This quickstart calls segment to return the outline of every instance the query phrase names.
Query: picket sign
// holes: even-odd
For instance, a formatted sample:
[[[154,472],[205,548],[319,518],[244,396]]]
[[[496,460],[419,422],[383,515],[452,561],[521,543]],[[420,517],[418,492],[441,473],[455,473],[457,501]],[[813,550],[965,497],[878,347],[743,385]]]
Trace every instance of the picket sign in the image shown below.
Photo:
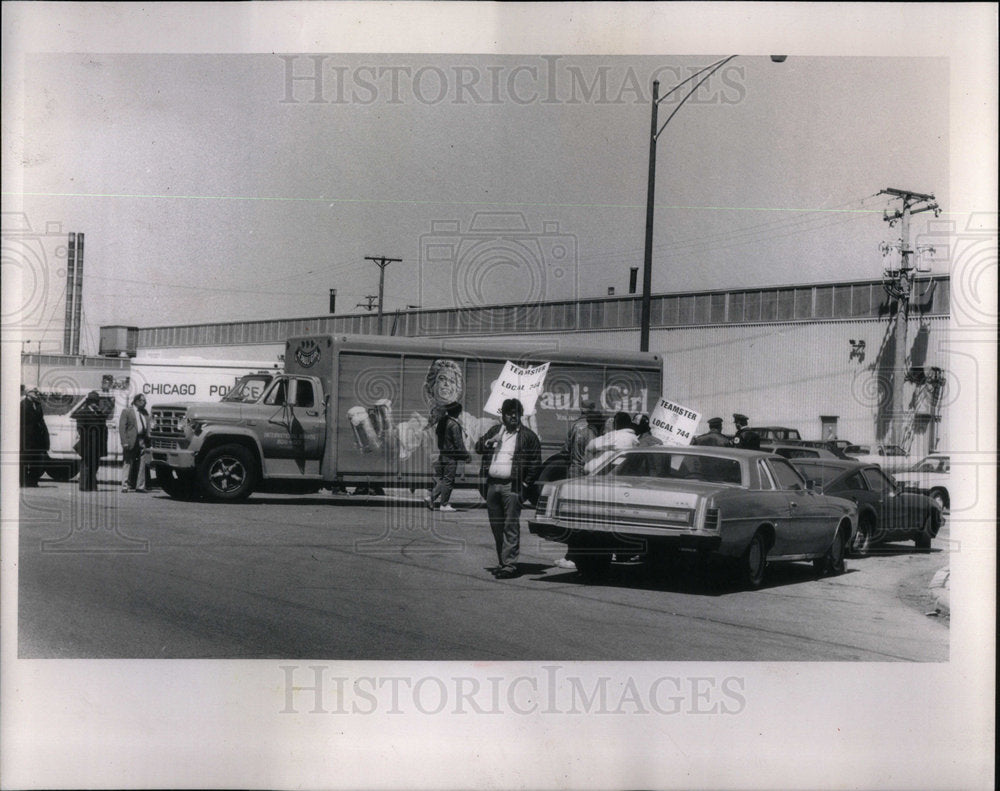
[[[701,414],[677,403],[660,398],[650,418],[651,433],[666,445],[690,445],[701,418]]]
[[[507,360],[500,376],[493,384],[490,395],[483,409],[485,414],[499,415],[503,401],[510,398],[518,398],[524,408],[524,416],[528,417],[534,414],[537,400],[543,389],[545,378],[550,364],[546,363],[531,367],[518,366]]]

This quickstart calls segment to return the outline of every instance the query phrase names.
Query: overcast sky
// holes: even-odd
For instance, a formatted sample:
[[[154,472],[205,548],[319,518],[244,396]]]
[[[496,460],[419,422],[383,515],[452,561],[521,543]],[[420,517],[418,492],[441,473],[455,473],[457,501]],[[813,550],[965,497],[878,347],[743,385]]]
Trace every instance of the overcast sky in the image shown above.
[[[85,232],[84,347],[96,352],[97,328],[108,323],[143,326],[325,314],[330,287],[338,289],[338,312],[352,311],[378,288],[378,269],[366,256],[401,258],[386,269],[385,309],[476,304],[627,292],[629,267],[642,265],[652,78],[661,79],[661,92],[728,52],[700,56],[388,55],[217,55],[33,54],[25,62],[24,210],[32,227]],[[878,244],[899,237],[880,217],[890,199],[875,194],[889,186],[931,193],[948,208],[948,67],[945,58],[792,57],[780,65],[757,55],[738,58],[719,71],[677,114],[658,142],[653,291],[709,289],[878,277],[883,263]],[[64,313],[63,266],[50,236],[42,326],[59,344]],[[514,242],[499,241],[486,230],[523,226]],[[660,105],[660,124],[676,105],[672,97]],[[927,212],[914,222],[915,238],[933,215]]]

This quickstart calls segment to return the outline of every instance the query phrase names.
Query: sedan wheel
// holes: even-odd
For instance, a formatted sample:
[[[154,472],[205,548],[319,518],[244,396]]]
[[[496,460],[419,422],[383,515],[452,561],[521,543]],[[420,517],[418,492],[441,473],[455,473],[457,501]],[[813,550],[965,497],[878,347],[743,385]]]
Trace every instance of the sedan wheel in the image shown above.
[[[843,573],[846,568],[845,556],[846,552],[846,534],[843,526],[838,530],[830,547],[822,558],[818,558],[813,561],[814,567],[818,575],[838,575]]]
[[[580,552],[570,551],[567,555],[568,559],[574,562],[580,575],[587,581],[597,580],[605,574],[610,567],[611,553],[605,552]]]
[[[851,554],[858,557],[865,557],[870,553],[873,536],[874,523],[869,517],[861,520],[852,538],[851,545]]]
[[[949,501],[947,492],[939,487],[931,491],[929,495],[930,497],[941,511],[948,509],[949,505]]]
[[[767,553],[768,549],[767,542],[762,532],[758,531],[753,537],[743,556],[742,571],[744,582],[750,587],[755,589],[760,587],[763,582],[767,561]]]
[[[920,531],[914,538],[915,547],[920,550],[929,551],[931,548],[933,538],[938,534],[940,527],[940,512],[935,509],[927,513]]]

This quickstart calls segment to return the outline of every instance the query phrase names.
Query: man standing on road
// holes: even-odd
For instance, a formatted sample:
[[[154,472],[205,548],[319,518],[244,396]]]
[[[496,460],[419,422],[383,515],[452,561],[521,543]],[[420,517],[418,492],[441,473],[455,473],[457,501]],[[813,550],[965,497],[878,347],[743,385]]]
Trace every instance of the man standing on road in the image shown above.
[[[26,393],[20,404],[20,487],[37,487],[39,478],[43,474],[48,451],[50,447],[50,439],[41,404],[41,392],[36,388],[30,388]]]
[[[481,473],[486,483],[485,497],[491,529],[494,537],[499,565],[494,574],[497,579],[509,579],[519,576],[517,565],[519,554],[521,504],[538,475],[541,463],[541,448],[539,438],[531,429],[522,424],[523,406],[518,399],[506,399],[501,406],[501,424],[490,429],[476,443],[476,452],[483,455]]]
[[[722,433],[723,419],[719,417],[713,417],[708,420],[709,431],[694,438],[691,445],[702,446],[729,447],[733,445],[731,439]]]
[[[107,416],[100,403],[100,394],[96,391],[89,391],[85,401],[72,416],[77,425],[78,437],[77,449],[81,457],[79,485],[80,491],[96,491],[98,487],[97,476],[101,458],[107,454]]]
[[[122,411],[119,421],[119,433],[123,455],[122,492],[133,491],[146,492],[146,449],[149,444],[149,417],[146,407],[146,400],[144,395],[140,393],[133,397],[131,405]]]

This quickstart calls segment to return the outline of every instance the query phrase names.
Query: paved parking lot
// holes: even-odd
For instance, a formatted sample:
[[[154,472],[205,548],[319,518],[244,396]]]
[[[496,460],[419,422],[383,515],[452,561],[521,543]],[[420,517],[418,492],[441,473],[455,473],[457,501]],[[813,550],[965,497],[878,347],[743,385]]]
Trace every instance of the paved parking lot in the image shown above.
[[[522,578],[497,582],[486,569],[496,563],[486,515],[473,492],[457,494],[458,514],[431,513],[410,492],[390,492],[391,497],[256,495],[239,505],[174,501],[160,492],[121,495],[110,483],[92,494],[44,479],[39,489],[22,490],[19,560],[19,655],[23,657],[89,657],[572,660],[774,660],[947,661],[949,649],[948,621],[925,615],[934,606],[928,587],[936,572],[948,565],[948,526],[943,529],[931,553],[915,552],[911,543],[892,545],[870,557],[849,561],[846,575],[817,580],[809,563],[774,566],[763,589],[752,593],[718,572],[701,578],[692,567],[666,579],[651,579],[642,566],[618,564],[600,584],[585,584],[576,573],[553,566],[563,548],[522,532]]]

